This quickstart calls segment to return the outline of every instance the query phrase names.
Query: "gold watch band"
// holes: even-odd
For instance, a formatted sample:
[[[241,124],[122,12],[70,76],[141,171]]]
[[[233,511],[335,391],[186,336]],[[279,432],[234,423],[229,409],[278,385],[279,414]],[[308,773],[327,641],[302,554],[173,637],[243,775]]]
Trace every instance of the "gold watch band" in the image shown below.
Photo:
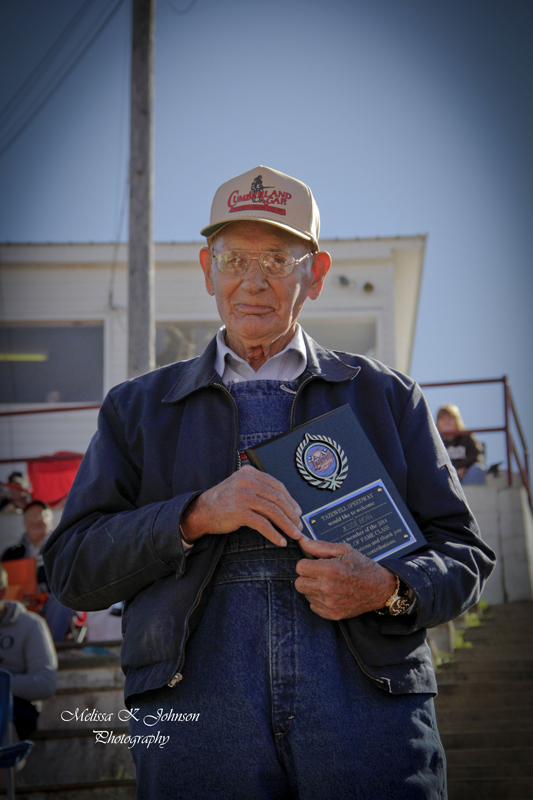
[[[408,611],[410,604],[407,587],[403,588],[399,576],[395,574],[396,582],[396,587],[395,591],[387,601],[382,609],[376,610],[376,614],[396,616],[404,614]]]

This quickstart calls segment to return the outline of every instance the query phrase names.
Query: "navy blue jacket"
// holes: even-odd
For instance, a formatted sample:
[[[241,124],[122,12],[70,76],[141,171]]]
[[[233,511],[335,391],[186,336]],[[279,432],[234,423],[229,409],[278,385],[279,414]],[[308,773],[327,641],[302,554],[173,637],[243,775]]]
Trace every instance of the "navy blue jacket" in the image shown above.
[[[44,562],[52,591],[62,603],[73,609],[98,610],[124,599],[122,665],[126,675],[125,697],[187,678],[186,643],[210,597],[210,580],[225,544],[226,535],[205,535],[185,559],[179,531],[181,515],[194,497],[228,477],[237,467],[238,422],[235,403],[214,369],[216,346],[214,338],[201,357],[167,366],[111,389],[102,406],[97,431],[80,467],[60,523],[44,550]],[[393,693],[437,691],[425,629],[455,618],[476,602],[494,563],[494,553],[479,539],[478,530],[418,385],[409,378],[368,358],[325,350],[305,336],[309,356],[291,411],[291,428],[349,402],[429,544],[414,554],[382,561],[416,592],[416,611],[396,618],[369,613],[342,622],[348,645],[364,672],[385,690]]]

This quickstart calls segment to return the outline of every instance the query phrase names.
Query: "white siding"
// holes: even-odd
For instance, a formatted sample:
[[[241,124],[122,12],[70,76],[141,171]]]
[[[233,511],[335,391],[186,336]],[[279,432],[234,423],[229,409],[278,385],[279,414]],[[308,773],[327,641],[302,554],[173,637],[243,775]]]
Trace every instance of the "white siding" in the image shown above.
[[[3,323],[102,322],[104,326],[104,391],[126,379],[127,347],[127,246],[108,244],[1,245],[0,250]],[[348,325],[352,319],[375,319],[377,327],[376,358],[407,371],[410,361],[426,237],[396,237],[391,239],[332,240],[320,242],[322,247],[332,253],[333,265],[320,298],[304,307],[301,320],[322,319]],[[207,294],[197,257],[201,242],[156,244],[156,319],[162,322],[219,320],[215,300]],[[96,411],[75,412],[0,418],[0,458],[30,457],[64,450],[84,452],[96,427]]]

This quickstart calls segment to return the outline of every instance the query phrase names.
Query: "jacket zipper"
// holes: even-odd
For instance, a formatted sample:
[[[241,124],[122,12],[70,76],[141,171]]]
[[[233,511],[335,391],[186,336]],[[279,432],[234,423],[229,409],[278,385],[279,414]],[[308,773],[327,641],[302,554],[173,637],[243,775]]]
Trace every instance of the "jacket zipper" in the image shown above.
[[[168,687],[172,688],[183,679],[182,671],[185,661],[185,649],[190,633],[189,622],[192,615],[200,603],[203,592],[210,580],[218,564],[223,552],[223,547],[219,555],[210,572],[207,578],[202,585],[196,601],[194,605],[187,615],[186,624],[186,634],[183,645],[183,651],[181,661],[178,670],[168,683]],[[224,390],[225,393],[229,396],[235,407],[235,418],[237,435],[236,436],[236,455],[237,453],[236,463],[237,469],[241,469],[241,459],[238,446],[238,407],[236,401],[224,385],[216,383],[213,385]]]
[[[388,687],[388,691],[390,692],[388,681],[382,678],[380,678],[369,673],[364,667],[358,656],[353,648],[345,631],[344,627],[341,623],[341,621],[337,621],[341,630],[348,647],[350,651],[354,657],[359,667],[364,674],[371,680],[376,684],[385,685]]]
[[[375,683],[388,686],[388,682],[384,679],[371,675],[364,667],[360,659],[353,648],[345,631],[344,627],[340,622],[338,623],[348,647],[362,672],[371,680]],[[297,390],[292,404],[290,418],[290,429],[293,429],[294,418],[294,414],[296,402],[301,391],[307,383],[311,381],[316,376],[312,375],[301,383]]]
[[[305,385],[311,381],[315,376],[311,375],[305,379],[300,385],[297,389],[292,403],[290,415],[290,422],[289,429],[292,430],[294,421],[294,414],[296,402],[299,396]]]

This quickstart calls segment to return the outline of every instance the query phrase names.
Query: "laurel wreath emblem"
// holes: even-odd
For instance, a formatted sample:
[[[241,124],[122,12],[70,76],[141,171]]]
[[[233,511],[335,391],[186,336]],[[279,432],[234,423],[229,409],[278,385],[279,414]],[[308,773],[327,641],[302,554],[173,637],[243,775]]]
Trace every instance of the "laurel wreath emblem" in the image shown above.
[[[312,485],[321,489],[328,489],[333,491],[339,488],[345,479],[348,472],[348,461],[343,450],[335,441],[328,437],[319,435],[312,435],[307,433],[297,449],[295,455],[296,466],[301,476]],[[312,474],[305,463],[303,456],[305,449],[312,442],[321,442],[326,443],[337,453],[339,467],[332,475],[325,477],[319,478]]]

